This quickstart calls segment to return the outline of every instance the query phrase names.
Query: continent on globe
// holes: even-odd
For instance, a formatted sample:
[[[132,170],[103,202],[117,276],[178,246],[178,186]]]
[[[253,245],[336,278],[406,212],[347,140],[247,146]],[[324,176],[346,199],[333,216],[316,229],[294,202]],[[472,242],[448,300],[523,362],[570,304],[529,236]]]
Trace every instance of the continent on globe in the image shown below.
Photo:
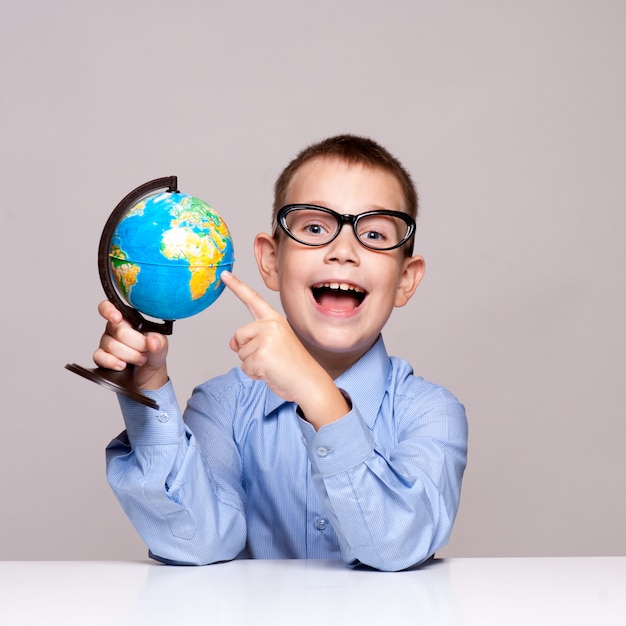
[[[165,320],[175,320],[192,316],[202,311],[214,302],[225,288],[218,275],[224,270],[231,270],[234,263],[234,251],[231,237],[225,222],[210,206],[198,198],[178,192],[166,191],[145,197],[131,207],[119,221],[112,236],[109,255],[111,273],[120,292],[130,305],[143,314]]]

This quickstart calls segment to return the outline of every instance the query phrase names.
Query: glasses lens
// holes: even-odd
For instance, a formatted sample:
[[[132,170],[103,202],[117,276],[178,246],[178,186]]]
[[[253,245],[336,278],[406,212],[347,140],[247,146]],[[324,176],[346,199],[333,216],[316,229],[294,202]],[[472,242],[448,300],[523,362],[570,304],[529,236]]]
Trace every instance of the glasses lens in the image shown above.
[[[284,218],[284,224],[291,235],[299,241],[308,245],[322,245],[328,242],[334,237],[338,230],[339,224],[333,214],[312,208],[298,208],[287,212]]]
[[[358,218],[356,226],[356,230],[359,240],[368,247],[376,249],[389,249],[395,247],[403,241],[409,232],[409,224],[401,218],[395,216],[380,214],[371,214]]]

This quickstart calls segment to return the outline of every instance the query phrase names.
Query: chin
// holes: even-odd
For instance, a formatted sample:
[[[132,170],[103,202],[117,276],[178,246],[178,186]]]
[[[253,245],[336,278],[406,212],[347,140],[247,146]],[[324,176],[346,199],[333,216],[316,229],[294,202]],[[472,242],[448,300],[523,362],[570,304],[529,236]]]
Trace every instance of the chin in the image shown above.
[[[330,358],[334,356],[339,357],[343,357],[352,356],[356,360],[371,348],[377,340],[378,335],[372,339],[371,338],[349,341],[345,332],[338,331],[337,333],[330,333],[321,338],[310,338],[310,340],[301,340],[309,352],[314,356],[317,354],[323,354]]]

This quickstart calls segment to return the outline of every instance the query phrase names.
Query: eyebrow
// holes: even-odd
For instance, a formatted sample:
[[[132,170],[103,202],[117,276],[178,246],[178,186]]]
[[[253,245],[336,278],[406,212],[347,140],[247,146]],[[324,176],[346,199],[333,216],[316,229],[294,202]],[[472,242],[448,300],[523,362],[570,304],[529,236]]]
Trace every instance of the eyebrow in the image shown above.
[[[369,204],[362,208],[362,210],[358,213],[354,213],[354,215],[358,215],[362,213],[381,210],[382,211],[390,210],[405,213],[410,216],[408,212],[403,209],[390,209],[384,206],[379,205],[375,204]],[[310,202],[304,202],[300,203],[290,202],[285,204],[285,206],[296,204],[304,204],[316,206],[329,209],[334,211],[340,214],[346,214],[343,210],[328,205],[327,203],[319,201],[312,201]]]

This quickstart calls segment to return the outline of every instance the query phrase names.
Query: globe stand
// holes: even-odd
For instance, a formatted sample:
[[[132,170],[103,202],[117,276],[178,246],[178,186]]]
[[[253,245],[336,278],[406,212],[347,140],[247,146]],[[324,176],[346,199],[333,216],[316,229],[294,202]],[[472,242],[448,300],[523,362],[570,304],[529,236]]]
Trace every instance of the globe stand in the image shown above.
[[[158,410],[159,406],[157,402],[141,393],[137,388],[134,382],[134,377],[133,373],[134,367],[130,365],[120,372],[99,367],[95,368],[86,368],[74,363],[70,364],[66,364],[65,368],[112,391],[125,396],[154,409]]]
[[[173,334],[173,320],[165,320],[159,323],[145,318],[140,312],[123,301],[114,285],[111,273],[109,258],[112,239],[118,224],[125,215],[137,202],[161,189],[165,189],[170,193],[177,193],[177,176],[169,176],[150,181],[138,187],[125,196],[112,212],[105,225],[100,240],[98,252],[98,266],[100,279],[107,298],[118,308],[124,317],[139,332],[157,332],[164,335]],[[132,365],[128,366],[121,372],[99,367],[95,368],[86,368],[76,364],[66,364],[65,368],[108,389],[155,409],[160,407],[154,400],[144,395],[135,385]]]

